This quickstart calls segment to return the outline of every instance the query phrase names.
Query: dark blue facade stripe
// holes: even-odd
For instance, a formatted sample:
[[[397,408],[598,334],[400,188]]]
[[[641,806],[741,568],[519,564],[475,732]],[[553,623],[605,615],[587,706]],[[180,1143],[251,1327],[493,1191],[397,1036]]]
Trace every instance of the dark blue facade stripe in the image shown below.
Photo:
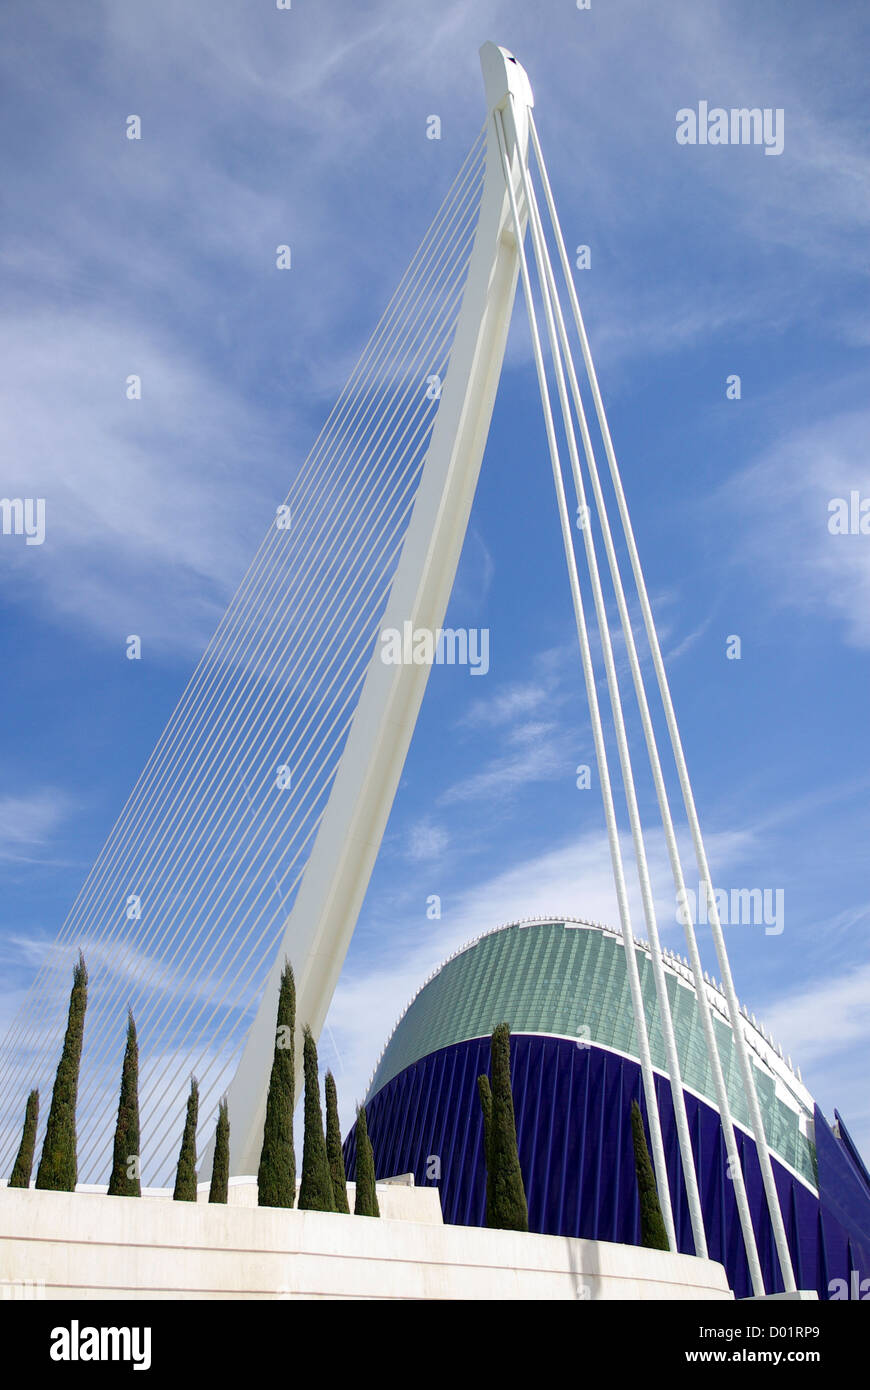
[[[828,1194],[827,1204],[839,1224],[848,1231],[856,1254],[855,1269],[863,1269],[863,1277],[870,1277],[870,1186],[864,1176],[862,1163],[860,1168],[854,1163],[849,1144],[838,1140],[816,1105],[814,1119],[815,1125],[820,1188]]]
[[[632,1059],[566,1039],[514,1033],[511,1040],[511,1070],[520,1158],[529,1206],[530,1230],[632,1244],[639,1243],[640,1227],[630,1121],[630,1103],[637,1098],[646,1122],[640,1065]],[[378,1177],[413,1171],[417,1185],[439,1186],[445,1222],[472,1226],[485,1224],[485,1174],[482,1115],[477,1092],[477,1075],[490,1072],[489,1037],[458,1043],[431,1053],[401,1071],[366,1103]],[[816,1109],[819,1193],[818,1197],[772,1156],[774,1172],[799,1283],[827,1298],[831,1279],[849,1279],[853,1268],[870,1279],[870,1191],[852,1157]],[[685,1097],[710,1257],[723,1263],[738,1298],[752,1292],[719,1115],[711,1105],[688,1092]],[[740,1129],[737,1138],[766,1287],[778,1292],[782,1285],[754,1141]],[[679,1249],[693,1254],[690,1219],[682,1172],[669,1081],[655,1075]],[[352,1130],[344,1146],[349,1177],[355,1173],[355,1134]],[[441,1157],[441,1181],[432,1184],[425,1174],[430,1155]]]
[[[557,1225],[561,1228],[565,1220],[566,1195],[568,1184],[568,1170],[566,1166],[567,1146],[570,1131],[567,1126],[563,1128],[562,1149],[557,1166],[557,1171],[559,1179],[559,1197],[557,1213]],[[573,1069],[562,1063],[564,1075],[562,1084],[564,1089],[566,1108],[570,1114],[573,1103]]]
[[[863,1186],[870,1192],[870,1174],[838,1110],[834,1109],[834,1115],[839,1131],[841,1145],[852,1164]]]

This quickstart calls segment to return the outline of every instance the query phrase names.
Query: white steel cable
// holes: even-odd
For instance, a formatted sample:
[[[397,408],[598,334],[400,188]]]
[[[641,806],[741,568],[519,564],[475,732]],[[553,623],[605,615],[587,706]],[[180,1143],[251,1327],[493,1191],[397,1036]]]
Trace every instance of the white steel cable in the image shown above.
[[[268,543],[269,540],[274,541],[274,531],[270,529],[269,535],[267,538],[267,542],[264,542],[264,545]],[[203,663],[201,663],[199,668],[197,674],[202,670]],[[478,190],[474,189],[473,192],[476,197],[477,191]],[[227,612],[232,612],[232,604],[229,611]],[[226,625],[225,624],[222,619],[222,625]],[[261,547],[261,555],[262,553],[263,547]],[[251,570],[255,567],[252,565]],[[323,437],[321,434],[321,441]],[[339,406],[342,404],[339,402]],[[225,613],[225,618],[227,616]],[[332,413],[335,414],[335,412]],[[307,472],[306,475],[307,478]],[[315,452],[316,454],[316,449]],[[310,458],[309,461],[310,463]]]
[[[527,308],[567,567],[589,706],[604,807],[606,826],[635,1020],[660,1203],[670,1249],[676,1253],[677,1245],[642,993],[640,983],[604,736],[575,556],[545,366],[538,332],[533,298],[511,170],[507,155],[501,112],[496,109],[494,116],[518,249],[521,276]]]
[[[215,937],[214,933],[209,937],[204,937],[200,949],[200,954],[208,949],[211,955],[208,965],[210,969],[210,975],[207,980],[210,985],[210,993],[201,1006],[183,1041],[179,1043],[170,1030],[172,1026],[178,1018],[178,1013],[186,1001],[186,1010],[181,1022],[188,1017],[195,1004],[192,997],[185,991],[185,987],[195,982],[197,957],[186,960],[186,970],[174,979],[174,993],[170,997],[177,997],[174,1014],[167,1023],[163,1023],[158,1034],[163,1040],[167,1047],[177,1048],[182,1047],[197,1021],[202,1018],[203,1013],[207,1006],[213,1004],[214,993],[227,978],[227,970],[218,976],[218,968],[230,945],[235,945],[235,956],[239,955],[256,926],[256,922],[247,928],[246,934],[242,936],[238,920],[225,920],[224,929]],[[140,1022],[140,1036],[147,1037],[147,1031],[156,1030],[157,1024],[160,1024],[167,1007],[164,1002],[160,1015],[154,1017],[153,1012],[160,1004],[160,998],[155,1001],[149,990],[155,968],[165,974],[171,969],[172,961],[171,956],[167,956],[163,951],[150,974],[143,973],[138,982],[138,991],[146,991],[146,1004],[151,1011],[139,1016]],[[253,948],[249,948],[249,954],[243,962],[242,966],[236,967],[236,973],[225,987],[224,999],[237,988],[247,961],[253,953]],[[343,735],[353,716],[353,711],[346,716],[345,726],[339,729],[339,734],[334,747],[339,745]],[[92,1088],[95,1083],[95,1075],[96,1065],[92,1041],[92,1056],[90,1056],[90,1073],[92,1073]],[[214,960],[214,952],[217,951],[217,946],[224,937],[229,938],[224,950],[218,958]],[[324,783],[329,783],[334,772],[334,765],[328,768]],[[313,826],[307,830],[306,841],[311,837],[320,817],[319,815]],[[138,1007],[138,998],[133,998],[133,1013]],[[318,793],[318,799],[322,799],[325,792],[325,788]],[[147,1096],[143,1092],[142,1099],[142,1105],[146,1104]],[[186,1065],[186,1061],[182,1058],[177,1065]],[[189,978],[195,975],[195,981]],[[263,941],[263,933],[259,939]],[[348,697],[346,703],[350,702]]]
[[[202,1005],[200,1005],[200,1010],[192,1024],[188,1028],[188,1033],[185,1034],[185,1038],[182,1038],[181,1042],[177,1042],[174,1037],[171,1038],[168,1031],[177,1018],[179,1010],[187,998],[185,994],[181,994],[174,1014],[168,1023],[161,1027],[160,1036],[165,1038],[168,1042],[172,1041],[172,1045],[183,1048],[187,1039],[190,1035],[196,1029],[196,1025],[207,1006],[211,1004],[211,997]],[[214,982],[215,971],[217,973],[217,967],[220,966],[221,960],[228,948],[230,943],[231,944],[235,945],[235,956],[238,956],[240,951],[249,939],[253,932],[254,928],[263,916],[263,909],[260,913],[254,923],[250,923],[250,914],[249,917],[249,926],[247,926],[246,934],[242,941],[239,941],[240,927],[238,923],[235,923],[235,934],[221,953],[217,960],[212,959],[210,960],[211,970],[211,976]],[[223,1003],[227,997],[229,991],[233,990],[238,982],[240,975],[243,969],[246,969],[246,965],[257,946],[263,938],[263,932],[261,934],[253,948],[249,948],[249,953],[243,961],[242,966],[236,967],[236,973],[228,987],[225,990],[224,999]],[[216,939],[213,935],[207,943],[211,952],[214,952],[222,937],[228,933],[229,928],[228,925]],[[186,971],[185,977],[183,977],[182,984],[189,980],[190,974],[195,970],[196,962],[196,958],[191,959],[188,960],[188,968]],[[171,958],[167,958],[165,955],[165,949],[161,953],[160,963],[161,969],[168,969],[171,965]],[[339,732],[339,736],[334,747],[338,745],[346,728],[353,716],[353,711],[347,718],[345,726]],[[193,1007],[193,1002],[189,1002],[188,1007],[182,1017],[181,1023],[188,1016]],[[356,691],[356,687],[353,688],[345,702],[345,708]],[[155,1020],[149,1014],[149,1022],[151,1027],[154,1027],[154,1024],[160,1023],[160,1019]],[[331,767],[328,771],[327,777],[325,781],[331,780],[332,772],[335,767]],[[311,827],[307,832],[306,837],[306,841],[309,839],[315,827]],[[218,978],[218,980],[223,981],[227,978],[227,971]],[[275,920],[273,915],[272,918],[267,924],[267,930],[271,925],[272,920]],[[257,897],[260,898],[263,894],[263,890],[259,891]],[[211,1020],[207,1020],[203,1027],[207,1027]],[[271,886],[268,890],[268,894],[271,898]],[[215,1009],[213,1009],[210,1018],[214,1016]],[[321,791],[318,795],[322,799],[323,792]],[[143,1104],[145,1104],[145,1097],[143,1097]],[[200,1031],[203,1031],[202,1027],[200,1027]],[[286,872],[286,865],[285,867],[285,874]]]
[[[603,402],[573,280],[570,275],[563,241],[560,237],[560,251],[572,309],[630,559],[669,733],[699,872],[708,901],[708,918],[720,968],[730,1023],[752,1126],[772,1229],[786,1293],[796,1290],[792,1263],[750,1060],[708,864],[702,834],[659,642]],[[534,119],[530,115],[530,132],[549,206],[553,202]]]
[[[223,993],[216,1001],[212,992],[201,1002],[197,1013],[184,1034],[179,1037],[178,1030],[194,1007],[190,994],[191,968],[179,982],[179,1002],[174,1015],[162,1029],[160,1035],[170,1056],[175,1055],[174,1071],[165,1057],[160,1073],[155,1072],[149,1085],[143,1084],[140,1095],[140,1105],[144,1119],[150,1109],[155,1109],[179,1081],[183,1090],[184,1078],[191,1072],[202,1078],[202,1059],[210,1054],[213,1035],[219,1033],[224,1053],[232,1043],[235,1032],[247,1016],[247,1010],[243,1010],[234,1028],[228,1031],[226,1021],[233,1009],[227,1005],[231,998],[246,997],[248,988],[259,978],[262,964],[268,964],[274,954],[274,933],[270,929],[275,921],[283,916],[283,909],[280,903],[253,944],[249,945],[250,931],[242,944],[233,941],[237,956],[245,945],[247,954],[228,983],[226,973],[210,983],[213,991],[223,987]],[[148,1145],[160,1154],[161,1133],[156,1131],[153,1122],[149,1126]],[[91,1133],[87,1159],[104,1136]],[[178,1010],[186,1001],[188,1006],[174,1033],[169,1030],[177,1018]],[[193,1057],[189,1048],[197,1045],[197,1039],[202,1041],[200,1053]],[[145,1013],[145,1027],[154,1026],[151,1014]],[[250,962],[259,948],[261,952],[252,969]],[[315,833],[319,819],[308,832],[308,839]],[[210,1026],[217,1017],[220,1023],[210,1032]],[[96,1084],[92,1075],[92,1092]],[[155,1095],[157,1087],[163,1088]]]
[[[324,439],[328,438],[330,429],[345,407],[345,398],[350,396],[350,391],[356,377],[360,375],[367,359],[372,355],[372,347],[376,344],[379,334],[399,305],[404,294],[408,293],[408,284],[413,283],[411,273],[417,261],[422,259],[428,248],[427,244],[433,231],[444,215],[445,208],[450,204],[453,188],[446,197],[430,231],[413,259],[408,271],[403,279],[370,339],[348,384],[335,406],[309,459],[303,469],[306,480],[310,472],[309,465],[323,447]],[[481,134],[454,182],[454,190],[465,177],[466,165],[476,158],[479,166],[482,160],[482,142],[483,138]],[[240,586],[238,594],[244,590],[270,542],[274,541],[274,531],[270,530],[269,534],[252,562],[247,575]],[[180,707],[203,673],[206,663],[205,657],[191,679],[177,709]],[[148,762],[153,762],[163,742],[172,729],[174,723],[171,719]],[[234,611],[232,603],[222,618],[216,637],[227,624]],[[128,801],[128,805],[142,785],[142,778]],[[479,191],[473,181],[472,198],[477,198]],[[90,878],[99,866],[99,858],[91,871]],[[472,169],[472,176],[479,175],[479,170]],[[212,650],[216,644],[213,638]]]
[[[194,885],[189,885],[188,888],[188,892],[191,892],[196,887],[196,883],[192,884]],[[151,895],[151,899],[153,900],[154,895],[154,891],[152,888]],[[298,759],[293,759],[294,762],[298,762]],[[261,736],[260,742],[262,742],[262,738]],[[268,756],[266,760],[267,762],[268,760]],[[406,505],[406,509],[407,511],[407,507]]]
[[[198,953],[188,965],[188,975],[196,962],[198,955],[203,954],[208,946],[213,945],[213,937],[211,940],[203,939],[200,945]],[[160,952],[160,968],[165,969],[172,963],[171,959],[167,960],[165,949]],[[376,606],[376,612],[382,609],[383,600],[379,599]],[[371,645],[371,636],[365,645],[370,649]],[[192,896],[191,890],[188,887],[187,896]],[[216,964],[212,961],[212,969],[214,970]],[[237,932],[241,928],[236,924]],[[148,982],[147,977],[143,977],[146,983]]]
[[[161,955],[161,961],[162,959],[165,966],[165,954]],[[188,887],[188,895],[190,895],[190,891]],[[378,602],[378,607],[381,606]],[[197,885],[193,885],[194,888]],[[367,644],[370,645],[372,644]]]
[[[132,888],[132,885],[131,886]]]
[[[579,421],[603,539],[618,608],[655,787],[678,902],[686,902],[682,864],[630,616],[597,465],[591,443],[563,316],[559,307],[559,333],[568,369],[572,394]],[[714,1031],[697,940],[691,921],[686,917],[684,928],[701,1023],[721,1119],[728,1160],[753,1288],[757,1296],[765,1293],[754,1228],[752,1223],[727,1089]],[[555,204],[548,197],[548,208],[565,275],[571,274]]]
[[[295,753],[295,749],[291,749],[289,753],[284,758],[285,761],[290,760],[294,765],[298,766],[299,758]],[[152,887],[150,894],[150,900],[154,905],[155,912],[159,912],[160,901],[159,894],[155,903],[155,891]],[[202,823],[201,818],[199,822],[192,826],[184,828],[189,833],[198,829]],[[193,883],[188,885],[188,891],[192,891],[196,888],[198,880]],[[410,502],[405,502],[402,514],[403,517],[410,506]],[[201,909],[200,915],[206,910],[209,902],[205,901]],[[262,732],[258,738],[258,744],[262,745],[263,737]],[[271,755],[269,752],[264,760],[268,762]],[[357,624],[355,621],[350,627],[356,628]],[[390,536],[395,535],[395,525]],[[281,696],[275,696],[276,700]]]
[[[582,530],[604,663],[645,920],[650,942],[650,956],[658,1000],[661,1026],[696,1256],[707,1259],[707,1245],[694,1158],[686,1111],[681,1072],[662,956],[651,882],[607,614],[591,527],[587,521]],[[589,516],[560,349],[570,356],[565,327],[531,179],[521,161],[520,168],[523,191],[529,210],[529,223],[538,270],[543,305],[576,494],[583,519]],[[578,416],[587,462],[591,447],[581,402]],[[553,313],[558,316],[558,331]]]

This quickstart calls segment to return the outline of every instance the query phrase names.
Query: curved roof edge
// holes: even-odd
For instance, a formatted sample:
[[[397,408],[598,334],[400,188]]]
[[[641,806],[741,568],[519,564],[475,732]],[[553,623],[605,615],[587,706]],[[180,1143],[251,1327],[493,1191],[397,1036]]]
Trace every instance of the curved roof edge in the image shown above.
[[[367,1099],[382,1061],[395,1034],[414,1002],[447,965],[488,937],[508,929],[543,924],[552,924],[596,930],[621,941],[623,937],[621,930],[601,922],[568,914],[548,914],[510,919],[466,941],[449,955],[430,973],[408,1001],[390,1032],[377,1058],[368,1081],[365,1094]],[[800,1071],[748,1009],[741,1003],[740,1010],[744,1025],[744,1035],[752,1051],[766,1069],[792,1091],[795,1101],[812,1114],[816,1103],[803,1081]],[[731,1026],[727,1003],[721,981],[717,984],[705,970],[703,983],[709,1002],[724,1023]],[[662,958],[664,967],[694,989],[696,982],[688,959],[663,947]],[[635,948],[652,955],[648,940],[635,936]]]

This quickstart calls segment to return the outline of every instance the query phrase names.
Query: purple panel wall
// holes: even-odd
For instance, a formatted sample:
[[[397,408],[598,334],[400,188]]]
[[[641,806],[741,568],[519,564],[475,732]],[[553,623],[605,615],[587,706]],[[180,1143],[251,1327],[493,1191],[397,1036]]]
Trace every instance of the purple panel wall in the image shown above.
[[[511,1038],[512,1076],[519,1149],[532,1231],[638,1244],[640,1228],[630,1124],[630,1102],[636,1098],[644,1109],[639,1063],[593,1047],[555,1038],[516,1034]],[[489,1038],[447,1046],[412,1065],[384,1086],[366,1106],[378,1177],[413,1171],[417,1184],[439,1186],[445,1222],[463,1225],[484,1225],[485,1181],[477,1075],[489,1071]],[[864,1253],[864,1229],[870,1227],[870,1192],[849,1185],[846,1201],[842,1194],[846,1156],[818,1113],[825,1130],[819,1199],[774,1159],[774,1168],[799,1287],[816,1288],[823,1299],[833,1278],[849,1279],[853,1267],[870,1276]],[[752,1292],[718,1112],[687,1092],[686,1101],[711,1258],[722,1261],[738,1298]],[[738,1141],[767,1289],[772,1293],[782,1287],[754,1142],[738,1130]],[[686,1194],[681,1173],[669,1083],[656,1078],[680,1250],[694,1254]],[[349,1178],[355,1170],[355,1132],[344,1143]]]

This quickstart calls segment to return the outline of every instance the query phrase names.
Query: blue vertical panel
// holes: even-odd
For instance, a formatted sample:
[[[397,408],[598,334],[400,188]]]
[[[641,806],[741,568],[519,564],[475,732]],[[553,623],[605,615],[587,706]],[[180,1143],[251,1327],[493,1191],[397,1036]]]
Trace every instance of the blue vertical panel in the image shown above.
[[[630,1121],[630,1103],[637,1098],[646,1119],[640,1064],[617,1054],[561,1038],[516,1034],[511,1037],[511,1069],[519,1152],[533,1231],[632,1244],[639,1243],[640,1225]],[[490,1070],[489,1037],[459,1043],[428,1054],[393,1077],[366,1104],[378,1177],[413,1171],[417,1185],[434,1185],[427,1177],[427,1161],[437,1155],[442,1166],[439,1187],[445,1222],[463,1225],[485,1224],[485,1172],[482,1118],[476,1084],[478,1075]],[[848,1277],[853,1266],[870,1278],[870,1196],[845,1145],[836,1138],[817,1111],[821,1197],[772,1157],[789,1242],[800,1284],[828,1297],[830,1279]],[[723,1263],[738,1298],[752,1292],[719,1114],[708,1102],[686,1092],[689,1129],[698,1166],[700,1192],[710,1257]],[[738,1144],[766,1287],[770,1292],[781,1290],[782,1282],[753,1139],[738,1129]],[[669,1082],[655,1075],[680,1250],[694,1253]],[[344,1142],[348,1176],[355,1173],[355,1131]]]

